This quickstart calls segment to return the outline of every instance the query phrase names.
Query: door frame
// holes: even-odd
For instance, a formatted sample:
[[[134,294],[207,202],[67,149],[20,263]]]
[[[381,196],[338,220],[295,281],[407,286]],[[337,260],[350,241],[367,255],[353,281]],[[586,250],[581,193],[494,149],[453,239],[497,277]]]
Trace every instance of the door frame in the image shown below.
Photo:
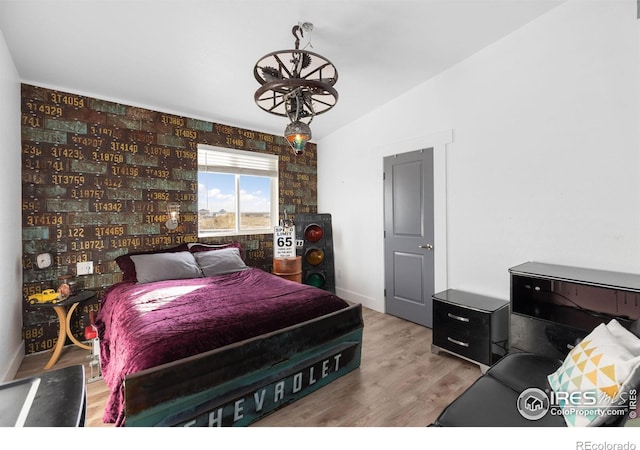
[[[379,147],[382,154],[384,165],[384,157],[400,154],[427,148],[433,148],[434,228],[434,287],[435,293],[448,289],[447,207],[446,151],[447,145],[453,143],[453,129],[418,137],[408,140],[384,145]],[[385,265],[384,269],[386,278],[386,273],[388,269]],[[386,311],[386,301],[383,303]],[[384,222],[384,216],[380,219]],[[384,252],[382,258],[384,259]]]

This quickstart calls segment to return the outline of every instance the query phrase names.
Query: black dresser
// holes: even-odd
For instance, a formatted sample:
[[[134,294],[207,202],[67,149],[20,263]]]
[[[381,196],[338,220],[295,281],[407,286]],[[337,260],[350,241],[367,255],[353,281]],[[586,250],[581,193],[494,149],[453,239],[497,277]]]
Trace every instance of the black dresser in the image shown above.
[[[563,360],[574,345],[601,323],[605,323],[614,318],[627,328],[633,320],[640,318],[640,275],[535,262],[527,262],[509,269],[511,284],[510,348],[512,352],[519,351],[532,352]]]
[[[508,352],[509,320],[509,301],[452,289],[433,294],[433,340],[431,349],[433,353],[437,354],[442,351],[461,357],[467,360],[478,364],[483,372]]]

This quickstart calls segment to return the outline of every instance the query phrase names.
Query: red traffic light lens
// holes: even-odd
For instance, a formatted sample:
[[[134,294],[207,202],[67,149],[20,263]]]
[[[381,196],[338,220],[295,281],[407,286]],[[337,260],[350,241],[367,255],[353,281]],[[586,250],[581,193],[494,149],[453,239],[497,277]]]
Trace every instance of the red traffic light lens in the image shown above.
[[[305,229],[304,233],[304,237],[307,241],[312,242],[318,242],[323,236],[323,228],[316,224],[309,224]]]
[[[310,248],[305,253],[305,259],[308,264],[315,266],[321,264],[324,260],[324,253],[321,249],[315,248]]]

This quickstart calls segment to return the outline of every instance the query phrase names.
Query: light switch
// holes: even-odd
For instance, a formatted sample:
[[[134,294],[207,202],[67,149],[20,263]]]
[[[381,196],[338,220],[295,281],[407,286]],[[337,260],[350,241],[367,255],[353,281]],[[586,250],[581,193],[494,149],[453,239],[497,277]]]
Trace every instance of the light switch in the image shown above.
[[[77,275],[83,275],[92,274],[93,272],[93,264],[92,260],[87,262],[78,262],[77,265],[76,271]]]

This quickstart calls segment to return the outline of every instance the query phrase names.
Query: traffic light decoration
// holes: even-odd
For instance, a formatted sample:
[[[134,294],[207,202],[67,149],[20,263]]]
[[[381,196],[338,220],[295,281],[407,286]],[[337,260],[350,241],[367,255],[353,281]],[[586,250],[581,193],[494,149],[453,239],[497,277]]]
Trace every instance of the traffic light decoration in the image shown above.
[[[331,214],[297,214],[295,218],[296,238],[302,241],[302,246],[297,248],[299,254],[302,258],[302,280],[303,284],[311,285],[335,293],[334,257],[331,218]]]

